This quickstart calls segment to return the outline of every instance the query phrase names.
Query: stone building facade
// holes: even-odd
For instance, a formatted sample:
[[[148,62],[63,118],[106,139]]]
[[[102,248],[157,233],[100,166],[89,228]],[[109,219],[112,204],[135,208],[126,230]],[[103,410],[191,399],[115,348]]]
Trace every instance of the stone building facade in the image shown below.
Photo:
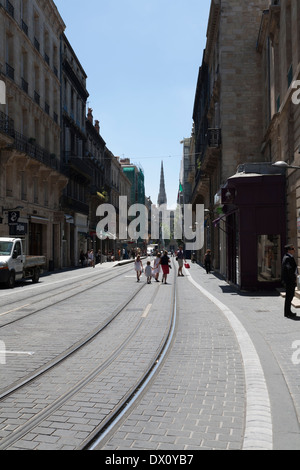
[[[194,126],[192,136],[189,180],[192,184],[192,204],[204,204],[206,209],[205,236],[205,248],[212,248],[214,255],[214,266],[230,281],[242,287],[251,287],[273,286],[280,281],[280,265],[284,244],[288,241],[298,246],[299,260],[300,204],[300,140],[300,4],[291,0],[259,0],[248,2],[232,0],[212,0],[207,32],[207,42],[198,76],[193,115]],[[288,166],[286,170],[272,165],[281,160]],[[199,260],[202,261],[203,253],[199,253]],[[252,240],[247,236],[252,233]]]
[[[66,27],[53,1],[39,0],[11,0],[2,3],[0,7],[0,80],[5,83],[6,93],[6,102],[0,106],[0,214],[2,221],[0,225],[0,236],[8,236],[7,218],[9,210],[17,208],[20,224],[9,226],[9,234],[23,237],[25,253],[45,255],[50,268],[61,265],[61,235],[60,230],[63,214],[60,209],[59,199],[62,191],[67,183],[67,178],[60,170],[60,37]]]
[[[228,276],[227,228],[225,221],[220,220],[218,224],[214,222],[222,212],[221,190],[228,178],[235,174],[238,166],[245,162],[256,162],[261,160],[262,123],[261,106],[263,94],[260,84],[262,71],[260,65],[261,60],[256,50],[257,37],[260,25],[262,12],[266,6],[266,0],[257,0],[249,2],[242,2],[238,0],[212,0],[207,32],[207,41],[199,74],[196,91],[193,115],[194,125],[193,133],[194,163],[191,170],[194,183],[191,200],[193,204],[204,204],[206,209],[205,238],[205,248],[212,248],[214,255],[214,265],[223,275]],[[233,269],[237,272],[237,266]]]
[[[193,113],[194,126],[192,136],[190,160],[191,166],[188,178],[192,185],[192,204],[203,203],[206,209],[205,234],[205,248],[212,248],[214,255],[214,266],[230,281],[242,287],[250,288],[273,287],[280,282],[280,265],[284,244],[288,241],[298,247],[298,265],[300,250],[300,171],[300,3],[292,0],[259,0],[248,2],[229,0],[212,0],[207,32],[207,43],[199,73]],[[273,164],[280,161],[285,163],[286,169]],[[199,260],[203,261],[203,252],[198,254]]]
[[[66,27],[53,0],[5,0],[0,3],[0,236],[20,236],[23,240],[24,249],[27,254],[45,255],[47,262],[46,268],[52,269],[79,265],[80,250],[106,248],[110,250],[117,245],[103,244],[96,236],[97,219],[96,215],[97,207],[105,202],[115,204],[118,213],[118,196],[130,194],[131,185],[118,160],[107,147],[101,134],[99,121],[94,121],[91,109],[86,110],[88,94],[86,86],[87,76],[76,54],[64,33]],[[13,224],[9,219],[11,211],[17,212],[18,222]]]
[[[267,161],[283,161],[292,166],[300,166],[300,114],[299,87],[300,83],[296,83],[300,78],[300,3],[292,0],[282,0],[280,1],[272,1],[266,10],[261,14],[261,25],[258,37],[257,49],[261,62],[263,97],[263,123],[262,154]],[[300,253],[300,173],[298,169],[286,169],[286,178],[287,240],[298,248],[298,265]]]
[[[62,98],[61,105],[62,120],[61,163],[62,170],[68,177],[68,184],[64,190],[61,199],[61,206],[64,213],[64,220],[62,244],[63,248],[63,266],[77,266],[81,250],[87,253],[87,235],[89,231],[89,213],[90,191],[93,176],[92,161],[87,152],[86,104],[89,94],[86,88],[86,82],[87,76],[66,36],[62,34],[61,42],[62,46],[61,69],[62,75],[61,94]]]

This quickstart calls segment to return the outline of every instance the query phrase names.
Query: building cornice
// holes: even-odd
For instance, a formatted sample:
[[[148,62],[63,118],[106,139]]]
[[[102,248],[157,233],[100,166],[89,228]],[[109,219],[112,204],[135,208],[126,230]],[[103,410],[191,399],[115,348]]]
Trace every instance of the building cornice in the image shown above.
[[[66,26],[53,0],[37,0],[37,2],[42,10],[45,14],[50,24],[52,25],[53,31],[55,31],[58,38],[65,31],[66,27]]]
[[[221,0],[212,0],[209,17],[207,32],[207,40],[205,52],[204,57],[204,61],[209,64],[209,60],[210,56],[217,33],[219,27],[219,23],[221,8]]]

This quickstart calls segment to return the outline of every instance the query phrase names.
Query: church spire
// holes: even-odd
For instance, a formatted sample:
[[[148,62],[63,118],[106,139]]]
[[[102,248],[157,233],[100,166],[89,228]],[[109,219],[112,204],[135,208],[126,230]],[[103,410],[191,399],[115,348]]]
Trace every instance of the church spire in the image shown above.
[[[158,198],[158,206],[165,204],[167,204],[167,199],[165,187],[164,169],[163,164],[163,160],[161,163],[161,169],[160,184],[160,188]]]

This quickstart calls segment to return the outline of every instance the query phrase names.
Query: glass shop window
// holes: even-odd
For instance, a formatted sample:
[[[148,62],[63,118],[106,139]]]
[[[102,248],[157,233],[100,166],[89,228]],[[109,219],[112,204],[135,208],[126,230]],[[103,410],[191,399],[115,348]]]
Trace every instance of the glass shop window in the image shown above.
[[[269,282],[280,281],[281,277],[281,239],[280,235],[259,235],[258,238],[258,282]]]

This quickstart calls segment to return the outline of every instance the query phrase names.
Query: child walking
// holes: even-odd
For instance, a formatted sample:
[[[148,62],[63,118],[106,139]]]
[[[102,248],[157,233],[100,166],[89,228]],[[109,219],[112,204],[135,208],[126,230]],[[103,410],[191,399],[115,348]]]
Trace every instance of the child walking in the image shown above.
[[[148,260],[147,265],[145,269],[145,274],[147,277],[147,284],[151,284],[152,273],[152,269],[150,261],[149,262]]]
[[[137,276],[137,282],[141,281],[140,280],[140,277],[143,271],[143,267],[141,259],[139,255],[138,255],[135,260],[135,261],[134,265]]]

